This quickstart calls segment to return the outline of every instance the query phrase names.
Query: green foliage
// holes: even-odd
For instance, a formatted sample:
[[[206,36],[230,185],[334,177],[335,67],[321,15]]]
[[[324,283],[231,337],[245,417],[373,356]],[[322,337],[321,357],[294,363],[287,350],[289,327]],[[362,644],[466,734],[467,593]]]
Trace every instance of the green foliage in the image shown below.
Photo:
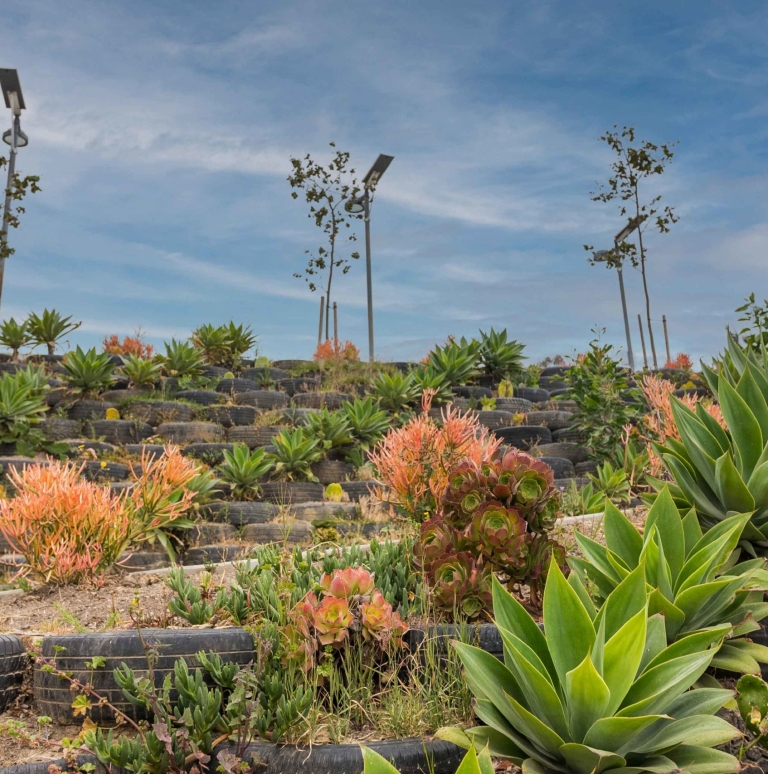
[[[525,358],[522,354],[525,345],[514,340],[508,341],[506,328],[496,333],[492,327],[490,333],[480,332],[481,339],[479,351],[482,366],[486,374],[496,379],[516,380],[523,373],[522,362]]]
[[[225,327],[227,333],[226,344],[227,342],[228,355],[232,363],[237,364],[244,354],[253,349],[255,357],[259,351],[255,348],[258,338],[250,327],[243,324],[236,325],[234,321],[230,321]]]
[[[26,320],[18,324],[12,316],[9,320],[4,320],[0,325],[0,345],[7,347],[11,350],[11,361],[16,362],[19,357],[19,350],[23,347],[31,343],[33,339]]]
[[[192,334],[191,341],[202,353],[206,361],[213,365],[237,366],[242,356],[256,345],[257,337],[252,331],[250,326],[237,325],[231,320],[230,323],[216,327],[210,324],[205,324],[196,329]]]
[[[558,567],[553,565],[548,576],[544,595],[543,632],[525,608],[497,582],[493,586],[494,618],[505,645],[504,663],[479,648],[455,642],[476,700],[475,713],[486,724],[466,730],[476,748],[513,762],[531,774],[558,771],[568,774],[619,771],[674,772],[681,768],[713,774],[735,773],[739,765],[731,755],[711,749],[738,736],[737,730],[714,714],[733,694],[717,687],[688,690],[705,671],[729,626],[709,629],[666,646],[663,615],[648,613],[644,566],[633,571],[612,591],[597,618],[586,600],[567,582]]]
[[[570,580],[582,591],[587,588],[599,608],[628,574],[641,567],[650,590],[649,610],[664,615],[666,638],[669,644],[705,628],[724,627],[731,636],[714,657],[711,665],[738,672],[760,672],[759,662],[768,663],[768,648],[747,641],[741,636],[759,628],[756,622],[768,615],[768,605],[763,600],[763,592],[768,589],[768,573],[763,560],[755,559],[735,565],[734,553],[749,514],[732,515],[703,535],[693,510],[682,519],[666,487],[650,509],[642,535],[628,519],[610,503],[606,504],[604,527],[606,547],[577,532],[576,538],[584,558],[570,557],[568,561],[575,573]]]
[[[225,461],[217,469],[221,479],[233,485],[233,494],[236,499],[253,499],[262,491],[259,482],[272,470],[273,462],[265,453],[264,448],[258,448],[251,451],[246,444],[235,443],[232,451],[224,450],[223,455]]]
[[[82,322],[72,323],[72,316],[63,317],[56,309],[48,310],[46,307],[41,316],[31,312],[26,323],[32,342],[35,346],[46,345],[50,356],[55,352],[56,343],[67,334],[81,326]]]
[[[381,410],[375,400],[369,396],[364,399],[356,398],[353,403],[347,402],[343,404],[342,410],[346,418],[352,438],[362,449],[368,450],[384,436],[389,428],[390,420],[385,411]]]
[[[21,203],[29,193],[36,193],[42,190],[39,185],[40,176],[34,175],[29,175],[22,177],[17,171],[12,177],[5,191],[11,202],[15,203],[4,213],[3,220],[0,226],[5,226],[6,238],[0,240],[0,260],[4,260],[15,254],[15,249],[10,247],[7,235],[11,228],[18,228],[20,224],[20,215],[25,212],[25,208]],[[0,155],[0,170],[4,170],[9,162],[8,158]],[[15,121],[20,120],[15,117]]]
[[[746,727],[754,736],[747,749],[757,744],[765,747],[768,740],[768,685],[760,677],[753,675],[744,675],[739,680],[736,687],[737,691],[737,707]],[[740,758],[742,760],[746,749],[743,749]]]
[[[742,314],[737,320],[747,324],[737,333],[743,342],[745,348],[756,354],[762,354],[768,344],[768,300],[764,300],[761,306],[756,302],[754,292],[745,299],[745,304],[737,308],[736,312]]]
[[[78,344],[75,350],[66,354],[62,361],[62,365],[66,371],[64,377],[70,388],[85,395],[92,396],[106,390],[113,381],[113,374],[115,367],[111,360],[112,356],[108,353],[99,353],[94,347],[84,352]]]
[[[479,367],[481,355],[481,343],[475,340],[468,341],[463,337],[458,341],[452,339],[442,346],[436,345],[428,357],[428,365],[433,369],[435,373],[443,376],[447,386],[451,387],[465,384],[475,378],[479,373]]]
[[[590,348],[563,376],[569,390],[568,397],[577,403],[577,411],[573,419],[573,427],[586,435],[586,445],[591,448],[594,458],[602,460],[620,453],[622,448],[622,436],[624,429],[639,413],[638,405],[625,403],[622,396],[633,393],[629,390],[627,373],[612,355],[613,347],[609,344],[603,345],[597,338],[590,342]]]
[[[574,481],[570,481],[563,493],[561,512],[562,516],[576,516],[588,514],[594,514],[604,511],[606,497],[601,491],[597,490],[591,482],[580,488]]]
[[[446,734],[444,738],[466,748],[469,744],[467,753],[458,768],[456,774],[494,774],[495,770],[489,750],[486,746],[477,752],[468,737],[458,729],[441,729]],[[399,774],[398,770],[380,754],[361,744],[364,767],[363,774]]]
[[[290,480],[318,481],[311,471],[311,465],[322,458],[323,450],[318,441],[308,435],[302,427],[293,430],[285,429],[278,434],[272,441],[276,452],[268,454],[268,458],[274,465],[275,475],[279,478]]]
[[[185,620],[194,626],[208,623],[213,616],[215,609],[209,593],[210,581],[210,574],[206,573],[207,578],[201,578],[200,583],[196,584],[186,578],[183,567],[173,567],[170,572],[167,581],[167,585],[175,594],[168,603],[168,607],[173,614]]]
[[[614,503],[629,503],[631,499],[629,482],[627,478],[627,473],[623,467],[618,468],[614,468],[610,461],[607,460],[597,467],[596,475],[590,475],[589,478],[597,490],[603,494]]]
[[[199,375],[205,362],[203,354],[191,343],[172,339],[170,343],[164,341],[165,354],[158,354],[155,359],[161,366],[165,375],[172,377],[194,377]]]
[[[129,379],[132,386],[138,388],[151,387],[159,380],[162,370],[162,368],[160,364],[151,360],[143,359],[134,355],[124,356],[124,365],[119,369],[121,373]]]
[[[419,396],[426,390],[434,390],[435,394],[431,404],[435,406],[449,402],[453,396],[447,376],[444,372],[438,372],[432,364],[426,365],[422,364],[410,372],[417,387]]]
[[[379,373],[373,381],[372,386],[374,396],[378,399],[381,408],[394,414],[401,412],[418,401],[421,391],[412,373],[404,373],[399,370],[391,374],[385,372]]]
[[[319,446],[325,451],[348,446],[354,442],[350,429],[350,425],[346,413],[342,411],[330,412],[326,407],[319,411],[311,413],[307,418],[304,430],[307,435],[318,442]]]

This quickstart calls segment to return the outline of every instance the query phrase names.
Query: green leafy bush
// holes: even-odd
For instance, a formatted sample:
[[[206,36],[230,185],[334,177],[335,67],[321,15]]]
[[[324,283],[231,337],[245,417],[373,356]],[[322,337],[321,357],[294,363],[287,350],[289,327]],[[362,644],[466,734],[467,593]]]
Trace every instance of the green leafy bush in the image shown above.
[[[342,409],[347,420],[349,431],[355,443],[359,445],[362,449],[367,450],[383,438],[389,428],[390,420],[386,413],[379,408],[377,402],[370,396],[364,399],[356,398],[353,403],[345,402]]]
[[[410,372],[417,387],[420,396],[427,390],[435,392],[431,402],[435,406],[449,402],[453,395],[446,373],[436,371],[435,366],[422,364]]]
[[[522,355],[525,345],[513,340],[508,342],[506,329],[496,333],[492,327],[490,333],[480,332],[481,340],[479,350],[480,360],[485,373],[497,380],[506,379],[516,381],[523,373],[522,361],[526,358]]]
[[[204,355],[206,362],[215,365],[237,366],[242,356],[256,345],[257,338],[249,326],[237,325],[232,321],[227,324],[216,327],[210,324],[205,324],[196,329],[192,334],[191,341]]]
[[[433,369],[435,373],[443,376],[446,384],[450,387],[465,384],[475,378],[479,373],[480,352],[481,346],[480,342],[473,340],[467,341],[463,336],[459,341],[450,340],[443,346],[436,345],[428,357],[428,365]]]
[[[316,441],[324,451],[345,447],[354,443],[350,428],[350,424],[346,413],[342,411],[330,412],[326,407],[321,410],[311,413],[307,418],[304,428],[307,435]]]
[[[152,387],[159,380],[162,370],[161,364],[132,355],[124,356],[124,365],[119,369],[121,373],[129,379],[131,386],[138,388]]]
[[[322,459],[323,451],[318,441],[308,435],[301,427],[292,430],[285,429],[273,438],[272,442],[275,448],[275,452],[268,455],[268,459],[274,466],[274,472],[277,478],[292,480],[317,481],[311,470],[311,465]]]
[[[32,342],[33,338],[26,321],[18,324],[13,317],[8,320],[4,320],[0,326],[0,344],[10,349],[12,362],[18,361],[19,355],[19,350],[23,347]]]
[[[397,372],[390,374],[383,372],[377,375],[372,384],[373,394],[378,400],[381,408],[394,414],[401,412],[418,401],[421,391],[412,373]]]
[[[113,373],[115,369],[110,353],[99,353],[94,347],[84,352],[78,344],[75,350],[66,354],[62,361],[62,365],[66,371],[64,377],[70,388],[87,396],[93,396],[107,389],[113,381]]]
[[[32,342],[35,346],[46,345],[49,355],[54,355],[57,342],[67,334],[73,331],[81,326],[82,322],[72,323],[72,316],[63,317],[58,311],[45,309],[41,316],[31,312],[26,323]]]
[[[265,453],[264,448],[258,448],[251,451],[246,444],[235,443],[232,451],[224,450],[224,463],[217,468],[220,478],[233,485],[233,495],[238,499],[253,499],[261,492],[260,481],[269,473],[273,466],[273,462]]]
[[[165,354],[158,354],[155,359],[161,366],[165,375],[171,377],[194,377],[199,375],[205,362],[203,354],[191,343],[172,339],[170,343],[164,341]]]

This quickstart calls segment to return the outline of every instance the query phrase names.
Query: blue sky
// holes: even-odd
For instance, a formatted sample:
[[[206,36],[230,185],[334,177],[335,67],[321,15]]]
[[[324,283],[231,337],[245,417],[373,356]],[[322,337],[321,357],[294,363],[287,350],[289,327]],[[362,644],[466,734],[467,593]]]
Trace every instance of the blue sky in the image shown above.
[[[1,314],[21,316],[51,306],[84,321],[73,342],[92,345],[109,333],[128,334],[140,326],[155,343],[206,322],[246,321],[260,334],[261,352],[273,358],[310,356],[315,346],[319,297],[294,277],[319,236],[286,182],[291,154],[325,154],[330,140],[349,151],[362,172],[381,151],[396,157],[379,188],[372,221],[377,355],[394,359],[421,357],[434,342],[494,326],[525,342],[532,359],[583,349],[595,324],[606,327],[608,340],[623,343],[616,273],[588,266],[582,244],[607,245],[620,224],[612,207],[590,202],[589,193],[607,174],[611,153],[596,140],[612,124],[634,124],[641,137],[660,142],[680,140],[675,160],[657,189],[682,218],[670,235],[649,237],[649,279],[654,320],[668,317],[672,349],[701,356],[719,351],[734,309],[750,291],[764,298],[768,272],[768,7],[759,1],[646,3],[390,0],[381,4],[292,0],[258,2],[27,0],[0,6],[0,66],[18,67],[28,108],[22,119],[31,144],[18,156],[21,172],[40,174],[43,192],[30,199],[22,227],[11,235],[17,253],[7,266]],[[341,335],[365,349],[366,331],[364,262],[335,284]],[[640,276],[630,271],[627,279],[634,338],[642,305]]]

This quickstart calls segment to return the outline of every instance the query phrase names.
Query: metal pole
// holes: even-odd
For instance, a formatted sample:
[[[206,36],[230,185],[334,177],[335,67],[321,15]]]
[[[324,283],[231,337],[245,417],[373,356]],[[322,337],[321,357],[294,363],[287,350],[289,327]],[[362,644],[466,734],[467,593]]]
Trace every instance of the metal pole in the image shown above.
[[[325,303],[325,296],[320,296],[320,316],[319,320],[318,341],[318,346],[322,345],[323,320]]]
[[[372,365],[374,361],[374,338],[373,315],[372,280],[371,248],[370,231],[370,195],[367,187],[363,197],[364,208],[366,255],[367,300],[369,352],[369,361]]]
[[[663,315],[662,318],[666,349],[667,358],[667,362],[670,362],[672,360],[671,355],[669,343],[667,322],[666,315]]]
[[[333,304],[333,311],[334,333],[334,345],[337,345],[338,341],[338,321],[337,308],[337,304],[335,301]]]
[[[10,216],[12,185],[15,172],[16,148],[16,136],[19,129],[19,119],[16,115],[13,120],[11,129],[12,133],[8,165],[8,173],[2,224],[0,228],[0,244],[7,248],[8,238],[8,227]],[[5,257],[0,257],[0,302],[1,304],[4,277]]]
[[[623,279],[623,269],[621,265],[618,265],[617,268],[622,306],[626,339],[627,345],[627,353],[630,371],[630,372],[634,372],[634,360],[630,332]]]
[[[644,365],[647,370],[648,367],[648,362],[645,343],[643,330],[642,319],[640,314],[638,314],[638,322],[639,326],[642,349],[643,353]]]

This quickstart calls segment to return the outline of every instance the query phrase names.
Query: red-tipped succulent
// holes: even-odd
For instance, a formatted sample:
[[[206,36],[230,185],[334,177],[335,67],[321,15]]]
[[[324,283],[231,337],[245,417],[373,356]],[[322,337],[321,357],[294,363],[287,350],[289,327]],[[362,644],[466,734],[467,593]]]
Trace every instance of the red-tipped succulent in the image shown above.
[[[375,590],[369,603],[363,603],[360,608],[362,627],[362,633],[365,640],[378,640],[384,647],[391,642],[397,645],[402,645],[402,635],[406,632],[408,627],[402,620],[399,614],[393,611],[391,604],[387,602],[379,590]]]
[[[373,574],[361,567],[348,567],[343,569],[337,569],[331,574],[325,573],[320,581],[320,588],[327,594],[342,598],[348,599],[354,596],[367,596],[374,590],[375,584]]]
[[[346,599],[327,595],[313,612],[314,625],[321,645],[340,648],[348,637],[350,627],[354,620]]]
[[[525,560],[527,523],[514,508],[508,508],[499,502],[491,500],[477,509],[468,528],[468,536],[485,558],[497,565],[504,566],[521,566]]]

